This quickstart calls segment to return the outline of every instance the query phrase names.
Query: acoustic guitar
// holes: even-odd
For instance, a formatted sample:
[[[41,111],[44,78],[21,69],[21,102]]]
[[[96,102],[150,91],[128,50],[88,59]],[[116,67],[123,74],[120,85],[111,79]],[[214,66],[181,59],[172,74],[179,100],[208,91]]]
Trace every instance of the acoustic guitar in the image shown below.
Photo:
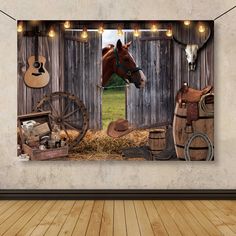
[[[24,76],[24,81],[27,86],[33,88],[41,88],[46,86],[49,82],[50,77],[48,72],[45,68],[46,58],[38,55],[38,33],[36,33],[35,36],[35,56],[30,56],[28,59],[29,68],[27,70]]]

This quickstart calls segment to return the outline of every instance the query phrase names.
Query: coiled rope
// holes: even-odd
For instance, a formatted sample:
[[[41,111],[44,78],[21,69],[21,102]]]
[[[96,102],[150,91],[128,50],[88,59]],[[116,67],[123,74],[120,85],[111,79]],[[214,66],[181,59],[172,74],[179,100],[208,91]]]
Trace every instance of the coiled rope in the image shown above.
[[[208,135],[207,135],[203,133],[194,133],[186,142],[184,148],[184,156],[186,161],[191,161],[190,152],[190,146],[192,142],[196,137],[200,137],[204,139],[208,146],[208,154],[206,160],[207,161],[211,161],[213,159],[214,153],[214,149],[213,144],[209,138]]]
[[[215,114],[214,113],[214,108],[211,110],[207,107],[206,102],[206,97],[210,96],[214,96],[214,93],[210,93],[203,95],[200,100],[199,103],[199,110],[209,115]]]

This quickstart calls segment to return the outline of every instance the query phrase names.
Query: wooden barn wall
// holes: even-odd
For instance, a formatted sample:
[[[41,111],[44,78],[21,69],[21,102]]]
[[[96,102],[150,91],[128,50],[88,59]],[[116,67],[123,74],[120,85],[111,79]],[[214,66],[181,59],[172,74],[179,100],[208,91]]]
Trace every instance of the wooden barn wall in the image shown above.
[[[17,80],[18,84],[18,115],[29,113],[33,111],[38,102],[45,94],[49,94],[56,91],[64,91],[72,93],[79,97],[84,103],[88,110],[89,118],[89,127],[92,129],[99,129],[102,127],[101,116],[101,90],[97,85],[101,85],[101,36],[94,32],[89,32],[89,38],[87,43],[83,43],[76,41],[65,39],[64,36],[72,36],[69,34],[77,34],[72,32],[64,33],[59,26],[55,28],[57,33],[54,38],[44,37],[39,37],[39,55],[43,55],[47,61],[45,66],[49,73],[50,77],[50,82],[46,87],[39,89],[33,89],[26,86],[24,82],[24,74],[28,67],[27,61],[30,55],[34,55],[34,37],[26,37],[21,34],[18,34],[18,76]]]
[[[68,91],[78,96],[84,103],[88,111],[89,117],[89,128],[94,129],[102,129],[101,106],[101,88],[99,87],[101,84],[101,70],[102,46],[101,35],[96,32],[88,32],[88,41],[87,43],[75,41],[69,38],[79,38],[80,32],[69,32],[71,31],[65,33],[65,49],[64,47],[65,55],[65,63],[64,81],[65,91]]]
[[[185,81],[188,83],[190,87],[197,89],[201,89],[208,85],[214,85],[214,38],[212,36],[204,48],[198,52],[197,62],[197,66],[195,71],[188,71],[188,65],[184,49],[177,44],[173,42],[173,72],[174,92],[175,94]],[[191,22],[191,26],[186,27],[182,22],[173,24],[173,29],[175,37],[179,40],[186,43],[190,43],[201,44],[207,36],[209,31],[207,30],[203,33],[199,33],[197,29],[197,23]],[[213,36],[214,30],[213,22],[208,22],[209,26],[211,26],[211,32]]]
[[[62,77],[60,61],[63,54],[60,49],[61,41],[61,34],[57,27],[57,32],[59,32],[54,38],[44,37],[39,37],[39,41],[38,45],[39,51],[39,55],[43,55],[46,59],[46,64],[45,66],[48,71],[50,76],[50,80],[49,84],[45,87],[40,89],[35,89],[27,87],[24,82],[24,75],[28,67],[28,63],[27,61],[30,56],[35,55],[34,42],[35,41],[34,37],[26,37],[22,34],[18,34],[18,76],[17,80],[18,86],[18,115],[20,115],[32,112],[35,107],[37,103],[45,94],[49,94],[55,91],[59,91],[63,87],[61,83],[61,77]]]
[[[149,32],[143,32],[141,39],[135,39],[132,33],[126,33],[126,41],[133,41],[130,50],[137,63],[142,69],[147,79],[144,89],[138,89],[131,85],[128,88],[126,92],[126,101],[127,105],[126,114],[128,120],[139,127],[146,127],[172,123],[173,105],[172,81],[171,54],[171,40],[164,38],[160,39],[160,37],[156,38],[154,34]]]
[[[128,120],[140,127],[147,126],[160,125],[164,123],[172,123],[174,107],[175,105],[175,96],[177,92],[181,87],[184,82],[188,82],[189,86],[196,89],[201,89],[208,85],[214,85],[214,41],[212,36],[204,48],[198,52],[197,66],[195,71],[189,71],[184,49],[182,48],[172,40],[166,38],[164,33],[154,33],[143,32],[140,39],[135,39],[131,33],[126,33],[125,38],[126,42],[131,41],[133,42],[130,48],[131,52],[136,60],[137,64],[141,66],[147,78],[147,82],[145,88],[142,90],[138,90],[132,85],[127,89],[126,100],[126,115]],[[184,26],[182,22],[175,22],[172,24],[174,34],[178,39],[184,42],[201,44],[208,35],[208,30],[204,33],[200,34],[197,30],[197,23],[193,23],[188,27]],[[208,22],[211,26],[213,35],[213,22]]]

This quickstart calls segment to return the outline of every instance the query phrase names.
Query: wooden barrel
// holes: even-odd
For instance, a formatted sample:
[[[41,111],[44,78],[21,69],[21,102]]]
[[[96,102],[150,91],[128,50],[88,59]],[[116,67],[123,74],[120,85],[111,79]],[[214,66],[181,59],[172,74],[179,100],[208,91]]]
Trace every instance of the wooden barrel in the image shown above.
[[[166,133],[165,129],[156,129],[158,130],[150,131],[149,133],[149,137],[148,141],[149,147],[150,150],[153,155],[160,153],[161,151],[165,149],[166,143],[166,138],[165,140]]]
[[[184,147],[187,140],[191,137],[193,133],[186,133],[186,131],[187,111],[186,106],[182,106],[178,103],[176,103],[174,118],[173,123],[173,135],[176,153],[178,158],[185,159],[184,154]],[[207,104],[208,108],[211,112],[207,112],[200,109],[199,112],[199,119],[195,121],[192,121],[193,132],[199,132],[207,135],[214,145],[214,114],[211,110],[214,110],[214,103],[211,104]],[[191,160],[205,160],[207,156],[209,148],[206,142],[200,137],[196,137],[191,144],[189,149],[190,153]]]

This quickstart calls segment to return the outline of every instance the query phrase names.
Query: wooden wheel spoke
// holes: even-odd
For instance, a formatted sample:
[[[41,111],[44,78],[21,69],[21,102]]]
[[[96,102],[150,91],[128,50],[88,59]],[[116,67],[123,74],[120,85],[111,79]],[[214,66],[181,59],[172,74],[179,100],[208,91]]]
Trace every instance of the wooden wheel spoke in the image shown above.
[[[79,131],[79,130],[70,124],[68,122],[64,121],[64,124],[68,127],[74,130]]]
[[[55,115],[59,116],[58,112],[57,111],[50,101],[48,101],[49,106],[50,106],[52,111],[53,111]]]
[[[69,101],[68,102],[63,112],[62,116],[64,116],[66,113],[72,101],[71,100]]]
[[[80,108],[78,108],[73,111],[64,116],[64,119],[67,118],[78,111],[80,111]]]
[[[49,110],[52,112],[49,115],[50,122],[56,122],[59,127],[63,130],[68,138],[68,144],[70,149],[80,142],[86,133],[88,126],[88,115],[85,107],[83,102],[78,99],[75,95],[65,92],[54,92],[49,95],[45,95],[38,103],[35,110],[40,111],[45,111]],[[70,134],[69,130],[78,131],[72,135]]]
[[[66,128],[64,124],[61,124],[63,130],[66,134],[70,141],[71,140],[72,140],[69,134],[68,133]]]

